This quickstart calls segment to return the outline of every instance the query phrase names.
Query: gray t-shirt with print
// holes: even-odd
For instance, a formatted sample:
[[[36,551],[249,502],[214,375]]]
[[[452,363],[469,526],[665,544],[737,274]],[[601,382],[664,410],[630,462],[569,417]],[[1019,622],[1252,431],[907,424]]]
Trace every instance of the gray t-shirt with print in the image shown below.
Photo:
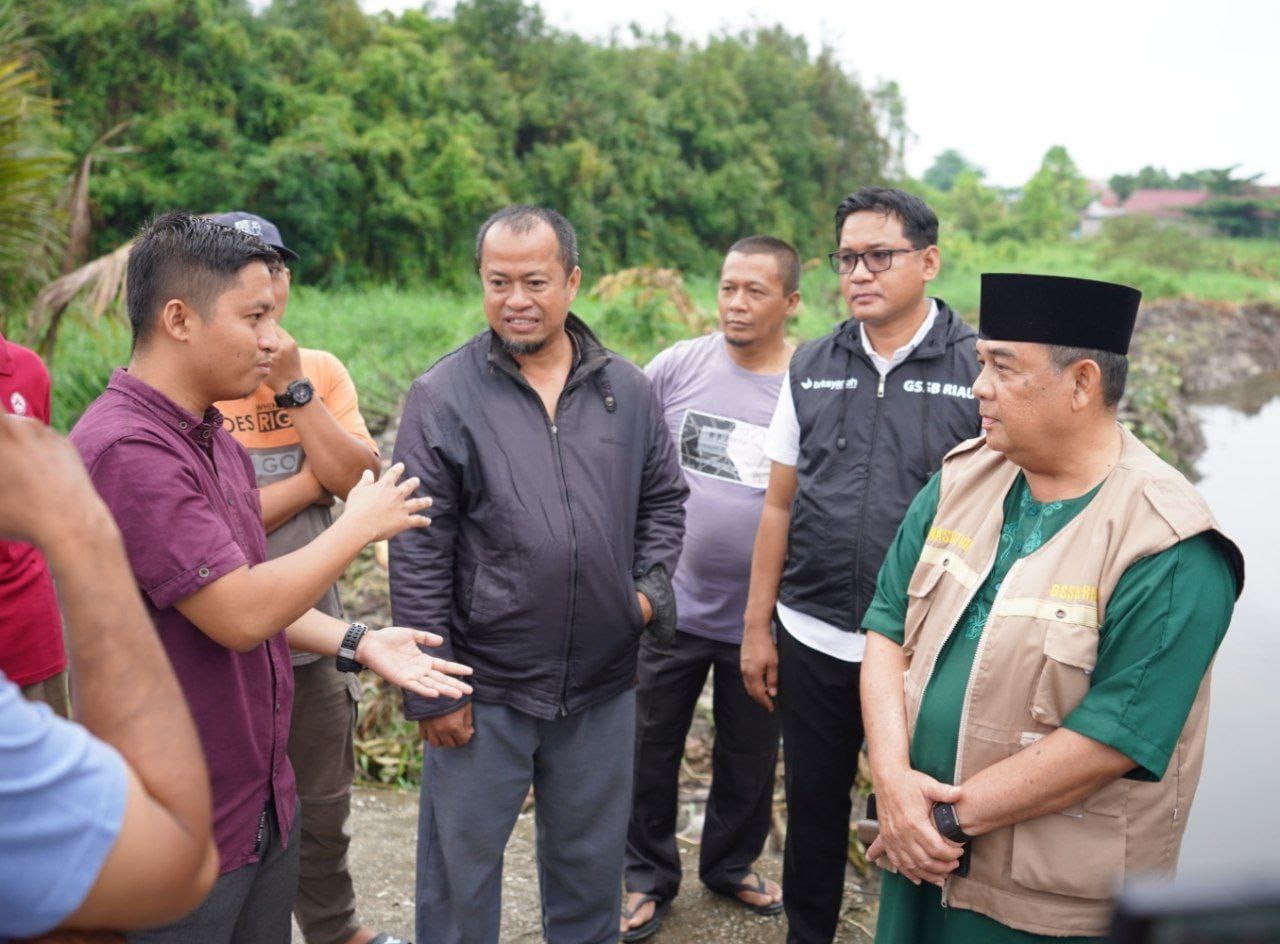
[[[680,342],[656,356],[646,369],[660,402],[668,428],[675,441],[690,494],[687,504],[684,546],[674,579],[680,631],[721,641],[740,643],[749,582],[751,556],[771,464],[763,450],[765,436],[785,374],[758,374],[738,366],[728,354],[723,334],[718,333]]]

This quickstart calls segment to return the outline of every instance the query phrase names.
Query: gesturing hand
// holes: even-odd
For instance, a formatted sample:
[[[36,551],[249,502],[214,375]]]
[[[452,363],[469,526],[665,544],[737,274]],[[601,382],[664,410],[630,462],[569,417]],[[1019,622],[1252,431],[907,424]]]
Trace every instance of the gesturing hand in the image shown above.
[[[404,470],[404,463],[397,463],[386,470],[377,481],[367,469],[347,496],[343,518],[355,516],[352,520],[365,531],[365,543],[371,543],[393,537],[410,528],[426,527],[431,523],[429,518],[419,514],[431,505],[429,497],[411,498],[420,481],[417,477],[411,477],[400,483],[399,479]]]
[[[932,820],[932,806],[936,802],[953,803],[960,799],[960,787],[942,783],[918,771],[907,769],[897,776],[878,779],[876,783],[877,805],[880,833],[867,852],[868,860],[874,861],[884,855],[898,872],[918,885],[922,880],[939,885],[956,868],[964,847],[945,838],[939,834]]]
[[[439,646],[444,640],[436,634],[394,626],[377,631],[365,632],[356,650],[356,659],[392,684],[428,698],[459,698],[471,693],[471,686],[455,677],[471,675],[472,669],[461,664],[435,658],[422,652],[418,646]]]

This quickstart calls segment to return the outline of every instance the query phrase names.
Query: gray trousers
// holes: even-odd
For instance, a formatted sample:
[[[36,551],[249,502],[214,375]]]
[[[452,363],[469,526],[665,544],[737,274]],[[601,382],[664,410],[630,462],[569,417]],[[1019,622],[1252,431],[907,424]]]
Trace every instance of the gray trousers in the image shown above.
[[[497,944],[500,930],[503,852],[531,784],[535,788],[536,842],[544,937],[550,944],[612,944],[617,941],[621,893],[619,878],[623,863],[631,793],[635,716],[635,692],[629,691],[564,719],[542,720],[501,705],[473,703],[474,736],[466,746],[452,749],[425,748],[420,811],[416,890],[416,944]]]
[[[126,935],[127,944],[291,944],[291,911],[297,888],[298,876],[300,817],[295,817],[287,848],[282,845],[278,822],[273,810],[268,815],[259,861],[222,874],[203,903],[184,918],[163,927]]]

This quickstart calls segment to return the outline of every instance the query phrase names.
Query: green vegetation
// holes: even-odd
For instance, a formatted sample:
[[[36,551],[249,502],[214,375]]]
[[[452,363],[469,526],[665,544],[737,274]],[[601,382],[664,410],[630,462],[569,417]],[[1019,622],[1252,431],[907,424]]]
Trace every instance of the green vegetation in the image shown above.
[[[577,224],[585,251],[609,270],[637,264],[699,268],[747,232],[768,231],[816,249],[826,242],[833,194],[856,182],[883,180],[891,149],[876,127],[880,111],[904,108],[893,89],[865,91],[827,49],[811,53],[801,39],[775,27],[694,43],[666,33],[596,44],[548,27],[538,7],[518,0],[462,0],[447,17],[418,9],[398,15],[361,13],[356,0],[278,0],[256,15],[245,0],[30,0],[33,34],[46,52],[53,95],[65,102],[60,115],[72,153],[85,157],[115,128],[112,146],[129,150],[95,167],[89,191],[95,219],[94,255],[114,249],[160,210],[180,207],[202,213],[247,207],[275,221],[302,256],[298,274],[309,284],[331,287],[384,282],[462,286],[468,276],[475,227],[491,210],[511,201],[553,204]]]
[[[40,75],[40,61],[25,31],[27,25],[11,0],[0,0],[0,331],[9,332],[11,322],[18,322],[23,312],[16,304],[31,296],[41,283],[56,272],[57,254],[61,244],[62,221],[55,208],[57,195],[68,171],[65,155],[57,151],[53,105]]]
[[[980,271],[1019,271],[1090,276],[1127,282],[1141,289],[1149,300],[1183,296],[1207,300],[1280,302],[1280,256],[1273,241],[1202,240],[1183,232],[1129,220],[1117,220],[1099,239],[1029,245],[1009,240],[986,244],[943,230],[943,271],[931,290],[970,317],[977,313]],[[477,284],[458,291],[403,289],[385,286],[363,289],[319,290],[300,284],[293,293],[286,324],[303,344],[333,351],[346,362],[360,388],[363,408],[375,429],[384,427],[414,376],[484,326]],[[714,327],[715,290],[714,269],[684,281],[675,273],[653,278],[654,269],[600,279],[590,259],[583,259],[590,274],[574,308],[615,350],[641,363],[672,342]],[[128,331],[118,322],[104,322],[96,329],[77,324],[64,330],[54,365],[54,424],[65,430],[104,386],[112,368],[128,359]],[[817,337],[844,316],[836,276],[815,259],[806,266],[801,286],[805,301],[794,330],[798,339]]]

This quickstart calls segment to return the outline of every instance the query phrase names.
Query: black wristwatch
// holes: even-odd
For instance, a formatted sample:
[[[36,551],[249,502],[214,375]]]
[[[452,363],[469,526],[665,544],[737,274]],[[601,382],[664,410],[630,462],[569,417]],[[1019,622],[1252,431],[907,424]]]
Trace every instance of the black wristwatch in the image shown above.
[[[352,622],[346,632],[338,650],[336,661],[336,667],[339,672],[351,673],[360,671],[365,667],[355,659],[356,650],[360,641],[368,630],[367,626],[358,622]]]
[[[932,815],[935,826],[942,836],[956,843],[965,844],[969,843],[973,838],[964,832],[959,823],[953,803],[935,803],[932,809]]]
[[[311,401],[314,396],[314,387],[307,377],[291,382],[284,393],[276,394],[274,398],[276,405],[283,408],[291,408],[304,406]]]

